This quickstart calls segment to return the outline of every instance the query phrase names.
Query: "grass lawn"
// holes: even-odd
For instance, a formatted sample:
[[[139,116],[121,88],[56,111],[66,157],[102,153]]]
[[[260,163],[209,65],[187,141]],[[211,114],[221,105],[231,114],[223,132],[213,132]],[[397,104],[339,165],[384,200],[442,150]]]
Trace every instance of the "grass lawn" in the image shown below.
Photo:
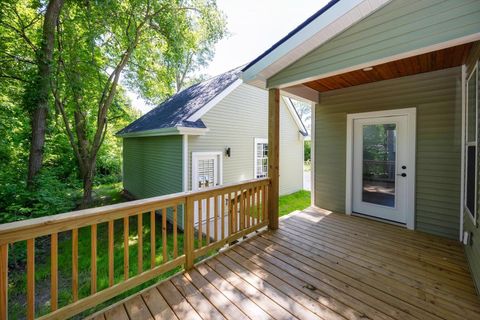
[[[310,206],[311,202],[310,194],[312,194],[308,191],[302,190],[292,194],[280,196],[279,201],[279,216],[283,216],[292,212],[296,210],[302,210]]]

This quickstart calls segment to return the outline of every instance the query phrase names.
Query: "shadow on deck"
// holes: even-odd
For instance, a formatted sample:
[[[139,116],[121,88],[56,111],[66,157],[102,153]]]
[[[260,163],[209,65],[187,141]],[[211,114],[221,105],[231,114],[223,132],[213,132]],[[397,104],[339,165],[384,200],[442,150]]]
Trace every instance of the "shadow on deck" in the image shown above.
[[[280,230],[264,232],[227,250],[211,259],[197,265],[193,270],[176,276],[94,315],[95,319],[296,319],[479,319],[480,301],[476,294],[462,247],[458,242],[366,219],[338,214],[329,214],[320,210],[309,209],[297,212],[280,221]]]

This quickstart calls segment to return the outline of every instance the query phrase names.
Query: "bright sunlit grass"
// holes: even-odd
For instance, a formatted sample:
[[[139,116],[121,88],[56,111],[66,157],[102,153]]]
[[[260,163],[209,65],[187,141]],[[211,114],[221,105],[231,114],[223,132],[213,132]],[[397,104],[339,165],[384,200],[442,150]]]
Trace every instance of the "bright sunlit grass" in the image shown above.
[[[294,211],[298,210],[302,210],[310,206],[311,200],[311,193],[308,191],[303,190],[287,195],[281,196],[279,199],[279,215],[281,216],[286,215]]]

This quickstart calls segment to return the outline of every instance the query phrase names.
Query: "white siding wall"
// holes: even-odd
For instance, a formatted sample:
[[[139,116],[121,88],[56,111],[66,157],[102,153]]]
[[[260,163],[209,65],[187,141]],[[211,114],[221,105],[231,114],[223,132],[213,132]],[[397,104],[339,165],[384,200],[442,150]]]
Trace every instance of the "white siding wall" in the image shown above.
[[[303,138],[300,133],[294,119],[285,104],[283,98],[281,98],[280,121],[280,195],[289,194],[297,191],[303,188]]]
[[[268,138],[268,96],[267,91],[248,85],[242,84],[201,118],[210,130],[203,136],[189,136],[188,140],[189,170],[189,186],[191,190],[191,152],[224,152],[226,147],[231,147],[231,158],[223,158],[223,183],[231,183],[254,178],[254,138]],[[303,142],[299,137],[299,130],[282,100],[281,109],[280,191],[282,195],[302,189],[302,173],[303,167],[302,158]]]

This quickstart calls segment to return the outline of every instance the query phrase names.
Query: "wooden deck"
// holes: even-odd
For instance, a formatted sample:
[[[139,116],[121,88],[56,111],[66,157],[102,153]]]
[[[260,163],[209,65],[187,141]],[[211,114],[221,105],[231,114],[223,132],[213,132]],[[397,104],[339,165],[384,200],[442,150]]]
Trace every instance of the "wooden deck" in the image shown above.
[[[296,319],[480,319],[480,301],[476,294],[462,247],[457,242],[361,218],[309,210],[293,214],[280,222],[280,230],[273,232],[267,232],[243,242],[199,265],[191,271],[173,278],[126,300],[93,317],[97,319]]]

